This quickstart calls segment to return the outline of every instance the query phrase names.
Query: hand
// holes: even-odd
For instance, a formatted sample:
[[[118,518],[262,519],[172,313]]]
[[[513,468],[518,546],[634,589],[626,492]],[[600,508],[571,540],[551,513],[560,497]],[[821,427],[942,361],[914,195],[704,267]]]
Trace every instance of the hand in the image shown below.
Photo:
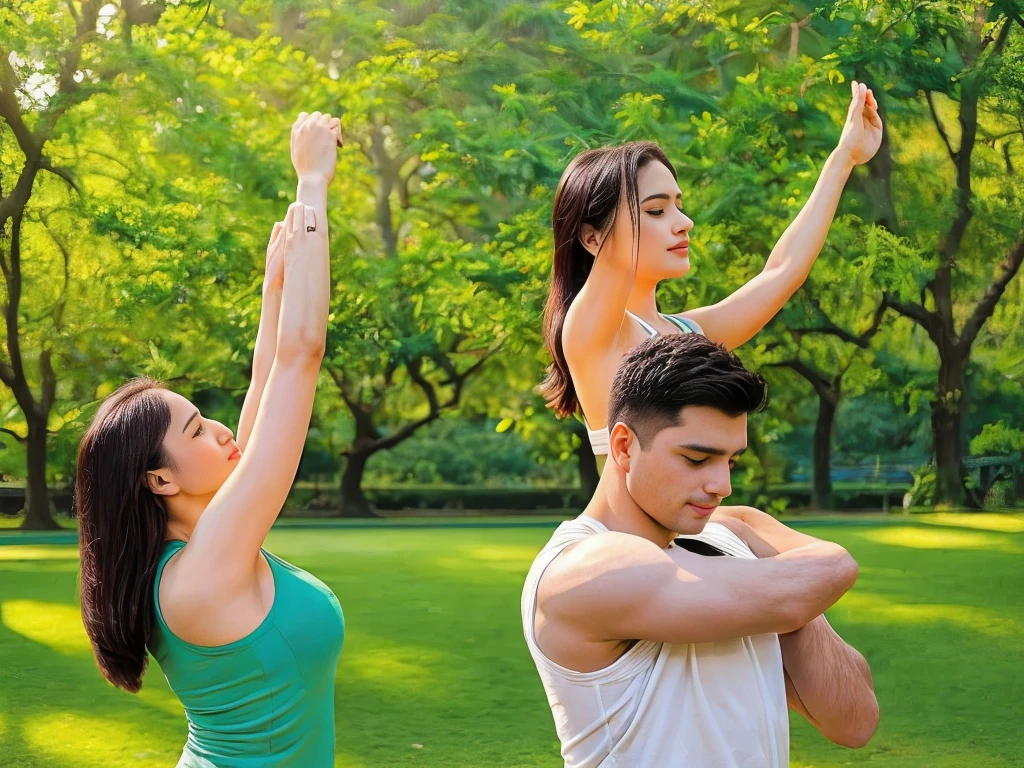
[[[293,125],[291,135],[291,157],[293,165],[300,179],[318,177],[329,183],[333,179],[337,157],[337,150],[343,143],[339,119],[317,112],[310,114],[302,112]]]
[[[760,559],[777,556],[779,552],[758,535],[750,525],[737,517],[725,515],[716,518],[713,514],[712,519],[730,530],[746,543],[756,557]]]
[[[275,222],[267,247],[264,284],[264,294],[274,294],[280,296],[283,289],[284,276],[285,244],[286,239],[284,229],[284,222]]]
[[[862,164],[871,159],[879,148],[882,136],[882,122],[878,113],[878,105],[871,90],[864,84],[853,81],[851,85],[853,93],[847,117],[837,149],[852,165]]]

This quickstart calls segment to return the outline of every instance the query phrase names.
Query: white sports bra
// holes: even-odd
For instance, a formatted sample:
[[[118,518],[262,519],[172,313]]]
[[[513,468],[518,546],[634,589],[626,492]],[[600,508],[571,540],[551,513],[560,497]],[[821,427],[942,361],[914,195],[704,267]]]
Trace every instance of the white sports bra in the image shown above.
[[[607,426],[598,430],[591,429],[584,417],[584,422],[592,448],[594,454],[600,456],[609,454],[609,430]],[[703,335],[703,331],[697,323],[687,318],[673,315],[658,314],[663,318],[677,327],[685,334],[698,333]],[[627,310],[626,314],[638,322],[649,337],[658,336],[658,331],[646,321]]]

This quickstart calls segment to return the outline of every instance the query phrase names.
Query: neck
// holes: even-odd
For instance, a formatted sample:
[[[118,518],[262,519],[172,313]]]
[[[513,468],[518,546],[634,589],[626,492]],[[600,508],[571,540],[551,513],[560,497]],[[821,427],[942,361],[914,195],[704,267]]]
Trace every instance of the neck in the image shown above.
[[[188,542],[193,534],[195,527],[213,496],[205,497],[186,496],[183,492],[167,498],[168,518],[165,540],[178,540]]]
[[[675,532],[669,530],[652,518],[634,501],[627,488],[625,474],[609,457],[600,479],[596,492],[583,513],[599,521],[610,530],[638,536],[647,539],[662,548],[667,548],[675,536]]]
[[[657,308],[656,295],[657,282],[650,282],[635,278],[630,294],[627,301],[626,310],[650,322],[657,318],[659,313]]]

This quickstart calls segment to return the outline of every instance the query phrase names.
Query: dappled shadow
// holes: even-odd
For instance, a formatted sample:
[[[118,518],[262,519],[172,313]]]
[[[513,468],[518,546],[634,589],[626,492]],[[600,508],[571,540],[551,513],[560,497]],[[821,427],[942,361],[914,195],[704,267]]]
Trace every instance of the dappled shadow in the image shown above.
[[[336,680],[337,765],[368,768],[396,766],[488,766],[557,768],[561,763],[550,712],[522,636],[518,602],[526,570],[552,531],[540,529],[289,532],[273,532],[268,548],[322,578],[337,593],[347,616],[346,641]],[[1016,733],[1024,697],[1024,650],[1019,642],[1024,615],[1019,599],[1024,583],[1019,554],[1024,535],[972,529],[949,539],[947,527],[926,530],[924,539],[897,528],[832,527],[814,532],[845,544],[862,565],[859,585],[828,614],[835,628],[871,661],[883,714],[879,733],[865,749],[855,753],[832,745],[800,722],[793,723],[793,765],[820,768],[865,763],[893,768],[956,768],[1021,765]],[[173,765],[184,740],[185,718],[155,664],[140,697],[115,691],[100,678],[84,638],[74,597],[77,566],[73,547],[3,547],[0,558],[0,765],[39,766]]]
[[[187,728],[182,713],[157,668],[150,668],[142,696],[134,696],[117,690],[105,682],[97,670],[82,626],[76,597],[77,551],[72,547],[4,547],[0,552],[0,710],[4,713],[0,743],[0,764],[29,768],[58,765],[73,768],[101,768],[115,764],[164,767],[177,761]]]

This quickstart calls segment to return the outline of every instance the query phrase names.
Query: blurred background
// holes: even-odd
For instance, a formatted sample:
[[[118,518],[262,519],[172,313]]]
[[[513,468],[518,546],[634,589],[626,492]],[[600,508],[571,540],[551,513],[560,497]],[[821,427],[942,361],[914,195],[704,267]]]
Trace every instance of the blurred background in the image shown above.
[[[107,690],[91,665],[74,602],[76,558],[70,500],[77,442],[102,398],[132,375],[154,376],[233,429],[250,378],[266,240],[295,194],[288,148],[289,125],[303,109],[341,115],[346,141],[330,196],[333,298],[328,349],[304,457],[274,545],[333,585],[350,615],[381,634],[351,641],[339,680],[339,765],[558,765],[553,728],[521,641],[515,612],[522,576],[556,520],[579,511],[598,477],[581,422],[555,419],[535,391],[548,362],[540,331],[551,257],[550,211],[556,183],[569,158],[582,149],[641,138],[657,141],[676,165],[692,230],[691,275],[661,287],[661,310],[671,313],[716,302],[758,273],[778,238],[806,200],[841,130],[854,78],[873,88],[886,128],[880,152],[852,175],[824,249],[805,287],[739,355],[770,380],[771,407],[751,421],[750,450],[735,473],[733,499],[794,519],[830,520],[878,589],[840,604],[880,678],[884,731],[853,758],[807,729],[794,732],[794,765],[848,765],[866,757],[891,767],[1022,765],[1008,728],[1020,716],[1020,595],[1024,516],[987,514],[1024,506],[1024,76],[1024,2],[799,2],[407,0],[165,1],[18,0],[0,5],[0,541],[0,674],[11,675],[0,688],[0,763],[7,765],[169,765],[184,738],[184,718],[157,671],[140,700]],[[425,703],[464,753],[430,753],[428,736],[400,730],[420,717]],[[415,648],[386,633],[388,610],[399,635],[411,612],[429,619]],[[446,528],[374,529],[376,517],[409,517]],[[466,659],[465,680],[429,676],[451,666],[450,653]],[[942,680],[969,653],[992,664]],[[34,715],[11,719],[42,686]],[[943,638],[933,649],[919,638],[929,625]]]

